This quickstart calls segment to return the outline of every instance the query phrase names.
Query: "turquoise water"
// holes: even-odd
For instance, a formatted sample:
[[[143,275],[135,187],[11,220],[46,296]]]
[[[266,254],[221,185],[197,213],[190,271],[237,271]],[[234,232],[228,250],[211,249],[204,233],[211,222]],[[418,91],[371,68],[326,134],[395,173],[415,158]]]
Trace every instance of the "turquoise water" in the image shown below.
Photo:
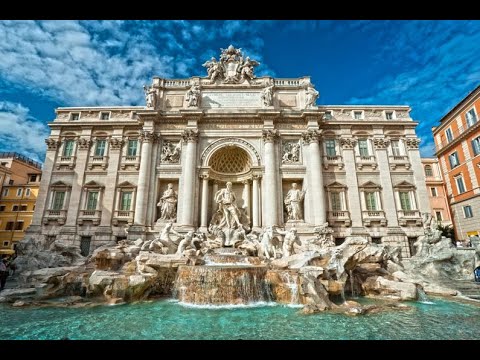
[[[310,315],[301,314],[299,309],[279,305],[244,308],[218,308],[214,309],[186,307],[171,301],[159,301],[113,306],[100,306],[89,308],[14,308],[4,305],[0,306],[0,339],[61,339],[67,337],[71,339],[477,339],[480,332],[480,308],[472,305],[440,300],[435,300],[433,304],[409,303],[414,308],[404,311],[396,311],[353,317],[343,315],[326,313]]]

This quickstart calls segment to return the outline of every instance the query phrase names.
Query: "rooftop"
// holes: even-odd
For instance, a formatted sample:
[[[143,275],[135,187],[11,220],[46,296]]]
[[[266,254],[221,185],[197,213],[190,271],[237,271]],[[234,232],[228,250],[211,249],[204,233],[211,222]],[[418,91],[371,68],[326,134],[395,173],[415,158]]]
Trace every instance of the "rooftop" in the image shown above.
[[[0,159],[9,159],[13,158],[14,159],[19,160],[25,163],[41,170],[42,168],[42,164],[31,159],[23,155],[16,152],[0,152]]]

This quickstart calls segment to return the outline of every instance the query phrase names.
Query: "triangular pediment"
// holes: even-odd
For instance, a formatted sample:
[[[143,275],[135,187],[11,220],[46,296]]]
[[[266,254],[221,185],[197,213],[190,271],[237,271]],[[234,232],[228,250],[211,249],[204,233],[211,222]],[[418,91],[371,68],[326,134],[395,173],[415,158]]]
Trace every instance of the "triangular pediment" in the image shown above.
[[[51,184],[52,187],[71,187],[71,185],[59,180],[60,181],[57,181]]]
[[[403,180],[405,181],[402,181],[394,186],[394,188],[416,188],[414,184],[408,183],[410,182]]]
[[[98,183],[93,180],[92,180],[88,182],[84,185],[84,187],[97,188],[102,188],[105,186],[102,184]]]
[[[364,188],[377,188],[375,189],[381,188],[381,186],[371,181],[368,181],[366,182],[359,187]]]
[[[136,186],[136,185],[131,183],[127,181],[125,181],[121,183],[116,187],[127,188],[137,187]]]
[[[332,182],[331,184],[327,185],[327,188],[346,188],[346,185],[343,184],[336,181]]]

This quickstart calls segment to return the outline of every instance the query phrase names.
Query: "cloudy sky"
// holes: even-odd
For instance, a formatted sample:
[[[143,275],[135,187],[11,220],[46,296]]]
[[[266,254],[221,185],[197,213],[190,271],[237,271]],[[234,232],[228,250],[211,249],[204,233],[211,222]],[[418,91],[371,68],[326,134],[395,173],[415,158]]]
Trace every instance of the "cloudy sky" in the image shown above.
[[[318,104],[404,104],[412,106],[412,117],[420,123],[416,131],[422,140],[421,151],[423,156],[433,156],[432,128],[444,114],[480,83],[480,21],[254,21],[91,21],[70,21],[0,21],[0,139],[0,151],[17,151],[43,163],[45,152],[44,140],[50,133],[46,124],[54,118],[54,108],[61,106],[144,105],[142,85],[150,82],[153,76],[180,78],[205,74],[202,63],[230,44],[242,48],[247,55],[261,62],[256,75],[269,75],[277,77],[296,77],[310,75],[320,94]]]

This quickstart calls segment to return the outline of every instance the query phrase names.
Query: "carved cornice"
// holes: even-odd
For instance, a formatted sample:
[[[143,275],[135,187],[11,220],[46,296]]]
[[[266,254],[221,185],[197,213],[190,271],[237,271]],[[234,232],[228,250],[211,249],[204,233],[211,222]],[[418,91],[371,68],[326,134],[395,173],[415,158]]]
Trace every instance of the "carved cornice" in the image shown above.
[[[47,146],[47,150],[57,150],[61,142],[59,140],[51,139],[53,138],[48,138],[44,140]]]
[[[349,138],[340,138],[340,145],[341,145],[343,149],[353,149],[355,146],[357,141],[355,140],[357,139]]]
[[[186,129],[181,136],[184,142],[197,142],[198,140],[199,135],[198,130],[190,129]]]
[[[110,149],[115,150],[117,150],[121,148],[124,143],[124,140],[121,138],[113,137],[109,139]]]
[[[390,142],[391,141],[385,138],[373,138],[373,142],[375,149],[386,149],[388,146]]]
[[[321,137],[321,131],[317,130],[309,130],[307,131],[302,133],[301,136],[304,142],[308,144],[319,141]]]
[[[418,149],[421,141],[419,138],[406,138],[405,142],[406,144],[407,149]]]
[[[262,130],[262,137],[264,142],[266,143],[271,142],[275,142],[279,137],[278,130],[276,129],[266,129]]]
[[[88,150],[92,142],[90,139],[82,138],[78,138],[77,141],[77,143],[79,150]]]

